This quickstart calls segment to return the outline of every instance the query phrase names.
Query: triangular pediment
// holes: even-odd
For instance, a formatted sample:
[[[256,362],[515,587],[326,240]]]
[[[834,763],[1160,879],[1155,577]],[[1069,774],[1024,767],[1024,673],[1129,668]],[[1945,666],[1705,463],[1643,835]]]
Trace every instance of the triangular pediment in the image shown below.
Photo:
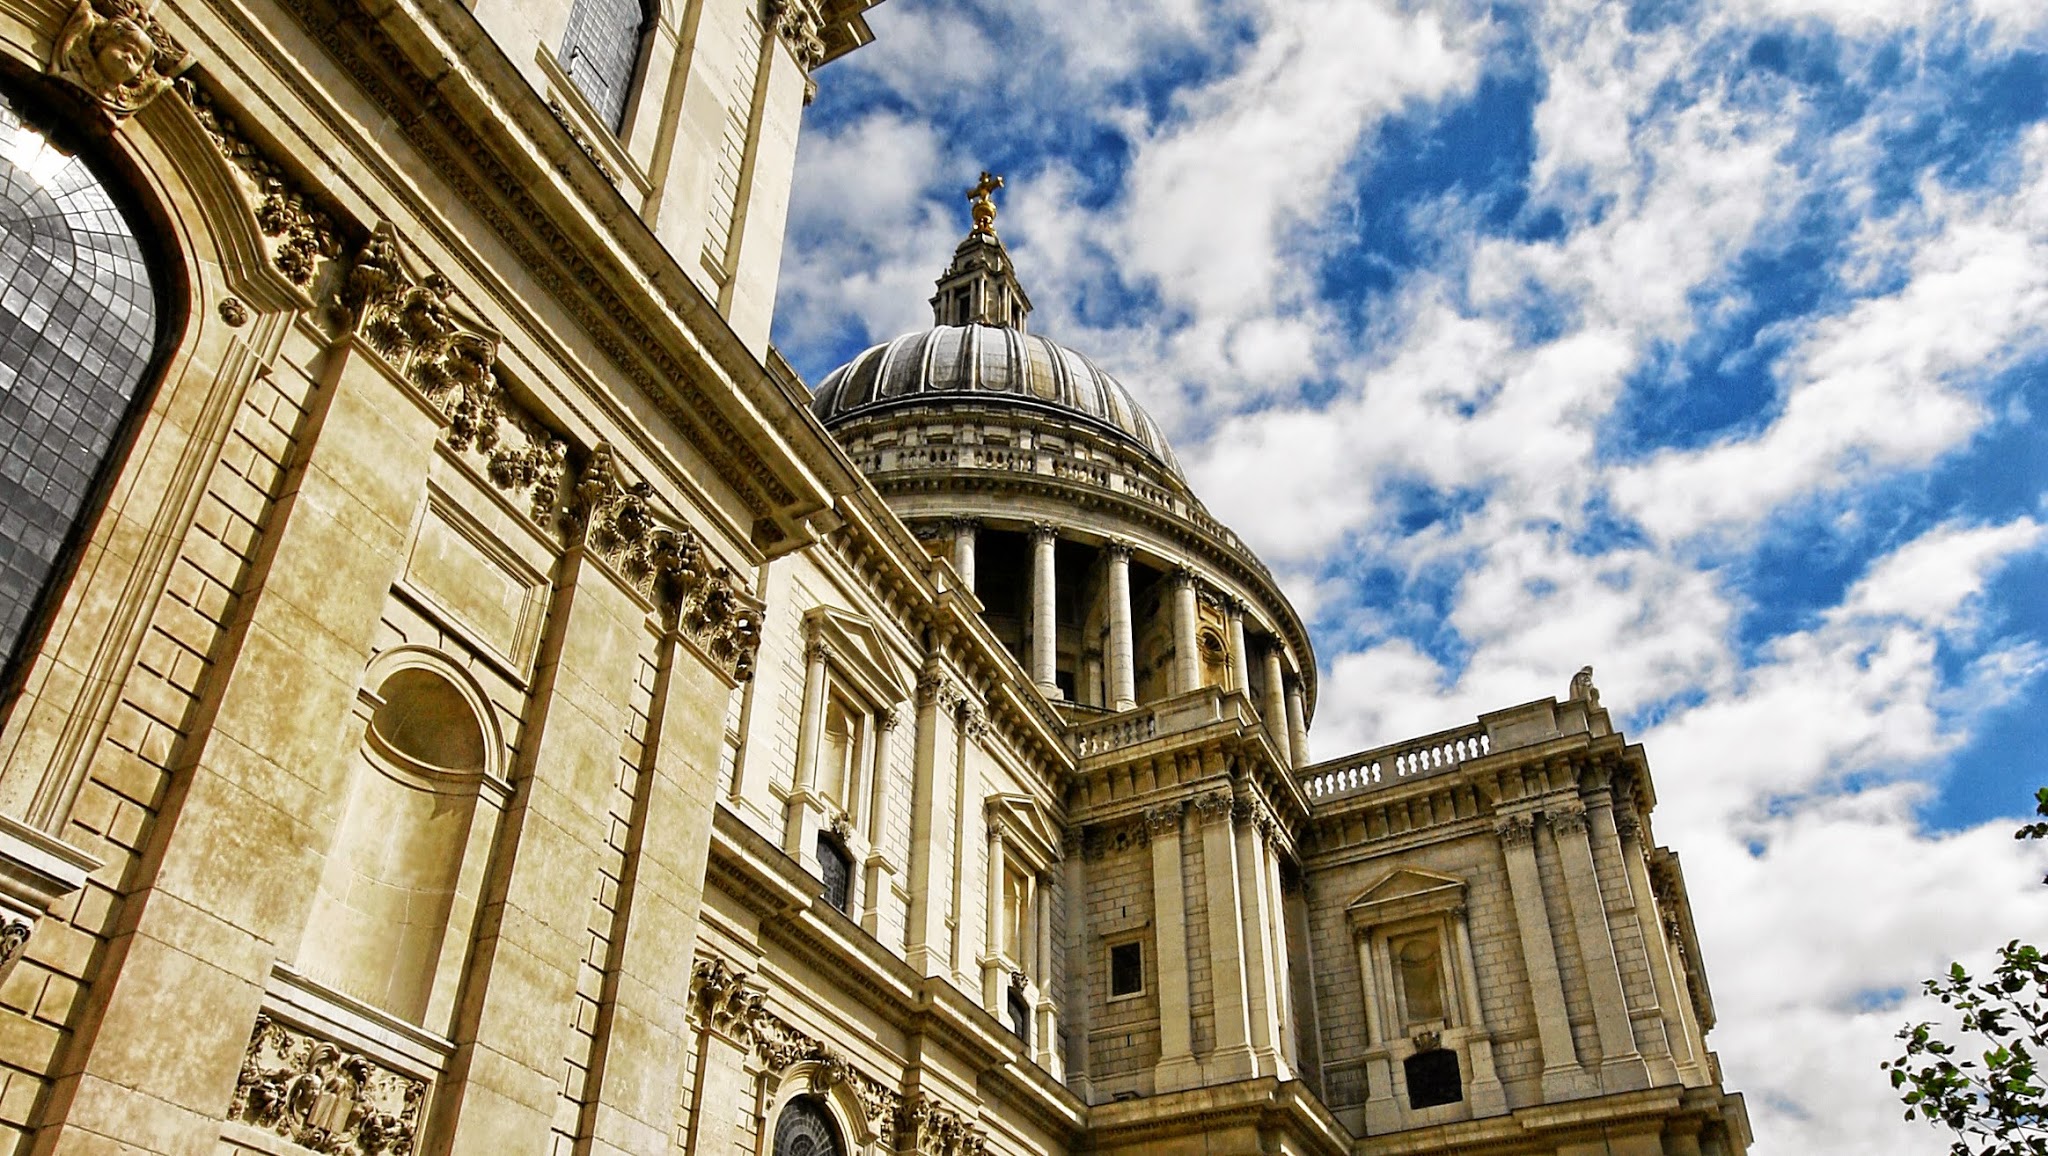
[[[1005,838],[1016,844],[1042,869],[1048,868],[1060,858],[1062,843],[1061,834],[1043,805],[1028,795],[1016,794],[998,794],[987,797],[986,805],[989,822],[1000,825]]]
[[[1400,867],[1382,876],[1350,903],[1346,911],[1354,922],[1375,923],[1428,911],[1449,909],[1463,904],[1466,883],[1458,878],[1415,867]]]
[[[877,706],[902,701],[909,696],[909,684],[880,631],[864,617],[831,607],[817,607],[805,614],[807,631],[812,639],[824,642],[831,648],[836,664],[863,683],[863,689],[877,700]]]

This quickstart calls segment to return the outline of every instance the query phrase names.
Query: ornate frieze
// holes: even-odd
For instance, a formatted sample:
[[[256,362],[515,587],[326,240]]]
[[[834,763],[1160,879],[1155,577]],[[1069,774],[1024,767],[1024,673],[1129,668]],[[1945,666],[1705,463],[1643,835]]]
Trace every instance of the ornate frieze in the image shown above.
[[[600,154],[594,141],[561,105],[557,98],[550,96],[547,103],[549,111],[578,147],[593,163],[606,180],[616,183],[618,179],[617,173]],[[569,168],[564,163],[557,168],[566,176]]]
[[[900,1108],[898,1128],[902,1141],[897,1151],[922,1156],[980,1156],[987,1151],[987,1136],[964,1117],[920,1092],[916,1092],[903,1100]]]
[[[163,93],[192,63],[190,55],[139,0],[80,0],[54,40],[48,71],[88,92],[108,116],[118,121],[139,111]]]
[[[175,83],[219,152],[238,173],[252,199],[252,210],[262,234],[270,240],[273,265],[292,283],[305,288],[314,282],[321,261],[338,259],[344,251],[340,228],[282,168],[266,158],[208,91],[189,77],[179,77]]]
[[[296,1145],[334,1156],[410,1156],[427,1088],[427,1081],[396,1072],[372,1059],[265,1015],[257,1018],[229,1109],[228,1118],[271,1131]]]

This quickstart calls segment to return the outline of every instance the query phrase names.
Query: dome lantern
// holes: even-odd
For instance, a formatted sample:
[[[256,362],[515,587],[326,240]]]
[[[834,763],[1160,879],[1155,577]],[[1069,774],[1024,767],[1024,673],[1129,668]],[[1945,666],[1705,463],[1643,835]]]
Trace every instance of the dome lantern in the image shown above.
[[[931,301],[936,326],[983,325],[1022,331],[1032,305],[1016,277],[1013,260],[993,228],[997,212],[992,194],[1004,184],[1002,177],[983,170],[980,181],[966,193],[971,203],[973,228],[956,249],[951,264],[937,281],[937,291]]]

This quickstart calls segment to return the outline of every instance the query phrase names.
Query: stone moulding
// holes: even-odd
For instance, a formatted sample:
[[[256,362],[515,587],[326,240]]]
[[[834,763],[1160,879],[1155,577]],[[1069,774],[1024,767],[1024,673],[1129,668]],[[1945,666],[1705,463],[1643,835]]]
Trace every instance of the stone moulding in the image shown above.
[[[334,1156],[409,1156],[413,1152],[428,1081],[399,1073],[370,1058],[264,1014],[258,1015],[229,1109],[228,1119],[273,1132],[299,1146]]]
[[[323,262],[339,259],[344,251],[340,225],[284,169],[267,158],[214,96],[191,76],[178,76],[176,86],[223,158],[237,172],[251,203],[251,210],[263,235],[269,240],[273,265],[294,285],[306,290],[315,283]]]
[[[22,957],[36,925],[53,903],[83,887],[90,873],[101,865],[96,858],[40,830],[5,816],[0,816],[0,979],[4,979]]]
[[[688,1013],[700,1030],[712,1030],[734,1041],[780,1079],[800,1067],[808,1072],[812,1091],[821,1093],[843,1083],[859,1102],[881,1150],[929,1156],[986,1156],[987,1135],[967,1117],[917,1090],[906,1097],[765,1007],[766,992],[747,974],[715,955],[697,958],[691,983]]]

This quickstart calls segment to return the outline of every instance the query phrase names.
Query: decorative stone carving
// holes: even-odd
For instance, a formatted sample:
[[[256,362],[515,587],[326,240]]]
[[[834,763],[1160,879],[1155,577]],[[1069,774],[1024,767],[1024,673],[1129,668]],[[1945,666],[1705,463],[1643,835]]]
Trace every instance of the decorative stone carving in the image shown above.
[[[1575,835],[1583,833],[1586,829],[1586,811],[1583,804],[1569,803],[1549,810],[1547,816],[1554,833],[1559,836]]]
[[[238,298],[231,296],[222,299],[217,306],[218,315],[231,327],[238,328],[247,323],[249,319],[249,313],[246,305]]]
[[[550,96],[547,103],[549,111],[578,147],[592,162],[606,180],[616,183],[618,179],[617,173],[601,155],[594,141],[575,121],[554,97]],[[568,172],[568,166],[564,164],[557,167],[566,176]]]
[[[765,1008],[765,992],[750,986],[748,976],[718,957],[700,957],[694,965],[689,1014],[700,1028],[719,1032],[758,1056],[766,1067],[779,1073],[808,1060],[812,1065],[809,1090],[818,1094],[843,1084],[855,1094],[884,1151],[891,1149],[904,1098],[878,1080],[860,1071],[851,1061]]]
[[[917,700],[920,705],[937,705],[941,711],[955,711],[964,701],[964,695],[948,676],[934,666],[929,666],[921,674],[916,688]]]
[[[272,241],[272,263],[291,283],[303,287],[313,284],[321,261],[339,259],[344,249],[338,226],[329,214],[321,210],[284,170],[264,157],[212,95],[189,77],[179,77],[175,83],[221,154],[241,176],[252,198],[252,209],[261,232]]]
[[[163,93],[192,64],[190,54],[172,38],[159,21],[137,0],[80,0],[54,41],[47,71],[73,83],[94,97],[106,115],[118,121],[139,111]]]
[[[916,1092],[903,1101],[899,1116],[898,1130],[903,1142],[897,1151],[926,1156],[980,1156],[987,1151],[987,1137],[964,1117],[920,1092]]]
[[[752,1046],[755,1021],[761,1013],[765,993],[746,986],[746,976],[716,956],[697,959],[693,971],[690,992],[689,1011],[700,1025]]]
[[[807,642],[804,652],[807,662],[829,662],[833,654],[832,648],[829,642],[821,638],[813,638]]]
[[[807,73],[823,62],[826,48],[821,34],[824,22],[815,0],[766,0],[766,14],[768,26],[788,47],[799,64]]]
[[[1598,709],[1600,705],[1600,695],[1593,682],[1593,669],[1590,665],[1581,668],[1573,677],[1570,683],[1567,701],[1584,701],[1590,709]]]
[[[1200,822],[1212,822],[1228,820],[1233,814],[1233,800],[1230,794],[1224,791],[1217,791],[1195,797],[1192,804]]]
[[[1640,834],[1640,822],[1631,811],[1617,808],[1614,817],[1618,837],[1625,844],[1631,843],[1637,840]]]
[[[990,723],[987,714],[981,707],[963,700],[957,708],[959,722],[962,732],[969,741],[976,742],[984,741],[990,733]]]
[[[1184,803],[1174,803],[1149,808],[1144,812],[1143,819],[1147,832],[1152,835],[1160,835],[1178,831],[1184,810]]]
[[[546,527],[555,523],[567,461],[567,443],[515,404],[498,395],[498,422],[468,439],[485,458],[486,476],[502,490],[527,493],[529,515]],[[451,438],[451,448],[464,449]]]
[[[1104,548],[1107,558],[1128,562],[1135,548],[1135,543],[1123,539],[1111,538],[1105,542]]]
[[[696,532],[685,525],[667,523],[652,507],[653,488],[644,481],[628,480],[609,445],[600,442],[592,451],[578,479],[565,521],[572,536],[580,533],[586,546],[613,565],[624,578],[668,613],[682,630],[739,682],[752,678],[760,639],[761,604],[743,591],[727,567],[714,567]]]
[[[34,921],[16,916],[6,918],[4,923],[0,923],[0,975],[4,975],[21,956],[34,930]]]
[[[1034,542],[1051,539],[1056,539],[1058,531],[1056,526],[1048,522],[1038,522],[1031,525],[1029,529],[1029,535]]]
[[[1509,847],[1529,846],[1533,840],[1534,818],[1529,814],[1523,813],[1500,817],[1496,824],[1496,832],[1503,844]]]
[[[334,1156],[408,1156],[412,1152],[427,1081],[397,1073],[369,1058],[264,1015],[258,1016],[227,1115],[232,1119],[272,1131],[296,1145]]]
[[[883,731],[894,731],[900,724],[903,712],[897,704],[891,704],[881,707],[876,713],[877,727]]]

